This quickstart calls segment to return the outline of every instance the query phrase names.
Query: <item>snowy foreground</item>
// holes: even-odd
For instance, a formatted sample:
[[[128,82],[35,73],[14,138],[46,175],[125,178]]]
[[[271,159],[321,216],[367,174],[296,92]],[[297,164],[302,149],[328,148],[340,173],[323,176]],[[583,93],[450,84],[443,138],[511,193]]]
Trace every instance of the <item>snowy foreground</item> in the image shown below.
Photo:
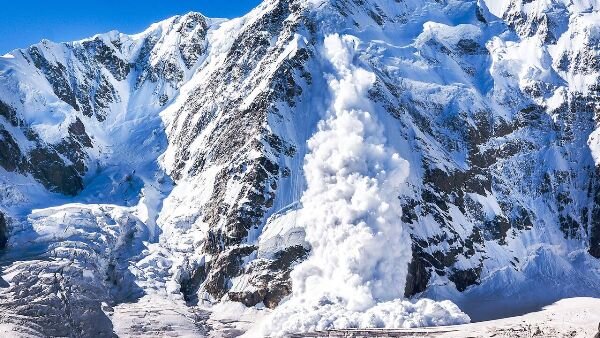
[[[443,326],[432,328],[404,329],[364,329],[323,331],[294,335],[290,337],[421,337],[452,338],[479,337],[483,338],[492,337],[551,337],[590,338],[599,332],[600,318],[600,299],[580,297],[564,299],[536,311],[524,315],[507,318],[453,326]],[[253,337],[251,331],[245,337]]]
[[[598,332],[600,320],[600,299],[580,297],[565,299],[525,315],[461,325],[413,329],[372,329],[338,330],[315,332],[294,335],[290,337],[433,337],[437,338],[494,337],[548,337],[591,338]],[[188,310],[159,299],[142,299],[138,304],[114,309],[113,319],[115,323],[115,331],[121,337],[156,337],[157,335],[169,337],[237,337],[257,322],[265,320],[267,311],[243,309],[240,313],[234,304],[222,305],[232,311],[229,317],[222,312],[218,315],[212,315],[207,311],[200,311],[195,314],[182,315]],[[10,325],[0,324],[0,337],[15,337],[18,331]],[[257,333],[251,330],[245,333],[243,337],[257,337]]]
[[[521,316],[462,325],[454,327],[440,328],[440,330],[448,329],[449,332],[434,336],[447,338],[470,337],[571,337],[593,337],[599,331],[600,317],[600,298],[581,298],[564,299],[535,312]]]

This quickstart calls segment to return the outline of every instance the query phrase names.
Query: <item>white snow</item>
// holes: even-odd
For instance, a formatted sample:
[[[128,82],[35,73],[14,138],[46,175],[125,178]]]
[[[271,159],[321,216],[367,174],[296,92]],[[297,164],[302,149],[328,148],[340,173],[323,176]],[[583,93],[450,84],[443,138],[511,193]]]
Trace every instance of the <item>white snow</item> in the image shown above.
[[[257,255],[258,258],[272,258],[278,252],[282,251],[286,248],[300,245],[308,248],[310,247],[305,240],[306,235],[305,230],[298,222],[299,212],[296,208],[272,216],[267,220],[266,224],[261,233],[258,244],[259,247]]]
[[[357,327],[407,327],[423,325],[443,325],[468,322],[469,318],[449,301],[437,303],[429,300],[420,300],[417,304],[402,300],[411,253],[411,240],[400,222],[400,208],[396,207],[398,189],[408,175],[408,163],[387,146],[382,127],[375,116],[368,112],[371,106],[365,94],[373,83],[375,75],[353,64],[354,51],[359,40],[352,36],[329,35],[324,40],[325,55],[332,65],[334,73],[328,76],[333,99],[330,111],[319,125],[319,129],[308,142],[310,151],[305,160],[304,170],[308,186],[302,198],[299,221],[304,227],[312,250],[308,259],[297,266],[292,273],[293,293],[289,300],[279,306],[264,324],[264,332],[275,336],[322,329]]]
[[[567,298],[559,301],[535,311],[519,316],[512,317],[457,326],[439,328],[439,331],[449,331],[435,336],[443,338],[461,338],[468,336],[485,338],[498,337],[560,337],[589,338],[600,332],[600,298],[579,297],[577,298]]]
[[[205,332],[196,325],[197,316],[183,301],[174,301],[164,297],[146,296],[135,302],[119,304],[115,307],[106,310],[114,325],[114,331],[118,337],[155,337],[159,336],[166,337],[170,336],[191,338],[192,337],[203,337]]]

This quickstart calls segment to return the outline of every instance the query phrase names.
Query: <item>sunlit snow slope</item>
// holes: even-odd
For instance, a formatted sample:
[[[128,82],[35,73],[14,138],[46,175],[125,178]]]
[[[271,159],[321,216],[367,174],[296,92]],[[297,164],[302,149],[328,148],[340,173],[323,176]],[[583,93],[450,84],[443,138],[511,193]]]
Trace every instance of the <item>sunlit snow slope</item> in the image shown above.
[[[581,296],[600,297],[600,140],[597,126],[600,109],[600,3],[596,0],[503,1],[445,0],[267,0],[246,16],[231,20],[209,19],[195,12],[165,20],[134,36],[111,32],[73,43],[44,42],[0,56],[0,329],[24,336],[207,335],[228,325],[217,320],[221,312],[260,313],[264,319],[253,333],[276,335],[330,328],[442,325],[519,314],[564,297]]]

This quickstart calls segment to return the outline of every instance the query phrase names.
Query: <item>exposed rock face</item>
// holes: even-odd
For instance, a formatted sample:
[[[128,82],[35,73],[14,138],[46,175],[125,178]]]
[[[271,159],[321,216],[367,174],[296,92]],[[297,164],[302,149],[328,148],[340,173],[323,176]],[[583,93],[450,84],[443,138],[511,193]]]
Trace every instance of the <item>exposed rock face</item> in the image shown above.
[[[297,41],[296,31],[304,28],[302,12],[306,10],[294,2],[276,1],[266,5],[260,20],[249,20],[235,38],[221,65],[207,76],[174,116],[170,133],[174,136],[172,160],[173,176],[183,182],[196,179],[212,168],[216,170],[212,192],[201,206],[194,226],[209,225],[206,240],[197,249],[211,259],[194,269],[207,272],[202,283],[194,283],[214,299],[221,299],[231,288],[232,279],[250,273],[248,269],[258,274],[268,273],[269,276],[251,278],[250,282],[255,291],[232,291],[229,296],[251,306],[265,301],[274,307],[290,290],[289,282],[285,276],[295,259],[285,258],[290,253],[282,252],[281,257],[263,261],[245,269],[241,267],[241,262],[258,249],[247,241],[250,234],[259,231],[269,214],[276,208],[276,192],[281,189],[279,181],[291,175],[287,164],[296,154],[296,145],[280,136],[273,126],[272,118],[277,119],[276,125],[285,125],[284,116],[296,103],[297,97],[302,94],[302,86],[311,79],[307,67],[312,50],[301,48],[290,52],[288,45]],[[198,272],[191,271],[184,279],[185,286],[198,277]],[[167,215],[164,221],[171,226],[180,227],[179,222]],[[208,140],[199,148],[193,145],[202,139]],[[197,288],[186,288],[186,292],[197,292]],[[270,276],[280,280],[269,283]],[[254,92],[250,98],[245,93]],[[268,83],[263,89],[260,83]]]
[[[308,141],[332,103],[327,89],[332,66],[323,58],[323,37],[336,33],[354,36],[356,55],[352,61],[376,76],[367,100],[383,125],[389,143],[410,165],[410,176],[398,192],[399,226],[409,228],[413,254],[405,290],[406,297],[430,296],[468,302],[489,290],[519,289],[526,278],[557,281],[565,273],[576,275],[578,282],[568,292],[592,293],[598,290],[597,270],[581,268],[600,264],[600,140],[597,136],[600,63],[597,4],[588,8],[552,0],[539,6],[532,2],[511,0],[493,8],[489,1],[268,0],[247,16],[234,20],[213,20],[196,13],[171,18],[133,36],[112,32],[77,42],[58,45],[47,41],[0,59],[0,185],[0,204],[7,216],[0,215],[0,247],[7,244],[2,263],[13,272],[0,307],[36,326],[31,331],[44,335],[111,335],[114,328],[101,303],[123,306],[144,294],[172,297],[190,306],[227,300],[274,308],[292,292],[291,271],[312,251],[296,213],[305,185],[303,166]],[[6,243],[6,217],[21,230]],[[60,327],[60,318],[69,318],[69,326]],[[21,258],[17,251],[35,253]],[[75,196],[59,197],[47,191]]]
[[[11,132],[0,124],[0,134],[3,141],[0,145],[0,166],[10,172],[18,172],[22,174],[30,174],[50,191],[71,195],[77,194],[83,187],[82,176],[86,173],[85,162],[87,156],[83,147],[92,147],[91,141],[85,132],[85,128],[79,119],[69,127],[70,135],[59,144],[54,146],[45,145],[38,135],[31,129],[25,126],[23,121],[17,119],[15,110],[4,104],[5,111],[9,114],[4,115],[13,127],[36,146],[24,154]],[[67,157],[72,163],[64,160],[62,156]]]
[[[550,44],[555,44],[568,27],[568,19],[570,15],[566,5],[559,1],[551,2],[538,6],[533,1],[521,0],[512,0],[503,16],[506,23],[520,36],[524,38],[536,36],[541,38],[543,42]]]
[[[0,214],[0,250],[1,250],[5,249],[8,239],[8,226],[7,221],[3,213],[1,211]]]

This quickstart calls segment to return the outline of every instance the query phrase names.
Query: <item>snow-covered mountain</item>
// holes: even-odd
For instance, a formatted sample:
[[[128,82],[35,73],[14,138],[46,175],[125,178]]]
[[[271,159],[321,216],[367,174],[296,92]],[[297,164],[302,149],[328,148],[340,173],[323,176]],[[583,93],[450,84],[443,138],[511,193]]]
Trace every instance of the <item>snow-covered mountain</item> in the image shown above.
[[[0,332],[23,336],[206,335],[216,332],[243,333],[220,319],[224,314],[266,319],[250,328],[248,335],[276,335],[336,327],[404,327],[458,323],[504,315],[520,312],[568,296],[600,296],[600,73],[600,2],[593,0],[267,0],[244,17],[230,20],[210,19],[196,13],[169,18],[134,36],[111,32],[73,43],[44,42],[0,57]]]

